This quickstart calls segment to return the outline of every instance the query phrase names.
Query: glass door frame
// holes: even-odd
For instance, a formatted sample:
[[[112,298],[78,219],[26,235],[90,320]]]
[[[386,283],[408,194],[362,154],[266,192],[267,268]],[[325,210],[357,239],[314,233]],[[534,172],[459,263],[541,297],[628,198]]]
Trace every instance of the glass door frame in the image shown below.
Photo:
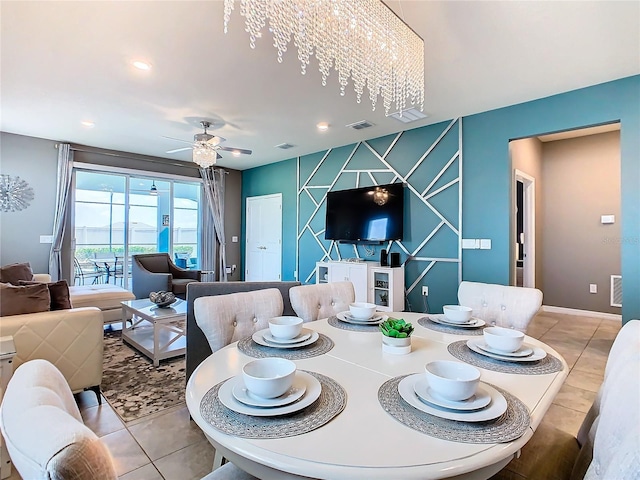
[[[75,236],[76,172],[87,172],[101,174],[123,176],[125,181],[124,190],[124,225],[123,240],[124,244],[123,279],[123,287],[128,288],[130,280],[129,258],[130,200],[130,188],[132,179],[141,179],[154,181],[165,181],[169,183],[169,208],[170,214],[168,227],[169,231],[169,256],[173,252],[174,248],[173,228],[175,219],[174,210],[174,182],[198,184],[199,190],[197,240],[197,252],[198,258],[202,259],[203,249],[202,235],[204,218],[206,213],[202,203],[204,197],[203,182],[201,178],[162,173],[98,165],[94,164],[76,163],[73,168],[72,181],[72,201],[70,205],[71,257],[71,272],[74,272],[73,263],[77,246]]]

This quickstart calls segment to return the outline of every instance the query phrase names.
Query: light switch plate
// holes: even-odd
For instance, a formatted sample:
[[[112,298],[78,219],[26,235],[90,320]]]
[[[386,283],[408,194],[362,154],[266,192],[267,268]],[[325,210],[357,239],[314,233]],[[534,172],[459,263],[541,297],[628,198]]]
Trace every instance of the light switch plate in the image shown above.
[[[590,284],[590,293],[595,294],[597,293],[597,284]]]
[[[480,249],[491,249],[491,239],[480,239]]]
[[[53,235],[40,235],[40,243],[43,244],[49,244],[53,243]]]
[[[476,245],[477,239],[462,239],[462,249],[474,249],[479,248]]]
[[[604,224],[614,224],[615,222],[615,215],[602,215],[601,218],[601,223]]]
[[[231,240],[232,240],[233,243],[237,243],[238,241],[238,236],[232,236]]]

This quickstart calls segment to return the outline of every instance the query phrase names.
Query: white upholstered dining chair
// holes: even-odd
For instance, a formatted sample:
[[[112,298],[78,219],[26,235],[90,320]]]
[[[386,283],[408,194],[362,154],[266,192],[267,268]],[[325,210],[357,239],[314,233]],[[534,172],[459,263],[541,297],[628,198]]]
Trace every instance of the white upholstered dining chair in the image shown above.
[[[116,480],[117,476],[109,451],[93,431],[85,426],[68,384],[61,372],[47,360],[35,359],[24,363],[17,368],[7,386],[0,411],[0,427],[14,466],[23,479],[33,479]]]
[[[268,328],[268,319],[277,316],[281,316],[284,308],[282,296],[279,290],[275,288],[229,294],[200,297],[194,301],[194,316],[197,324],[204,333],[213,353],[223,347],[248,336],[259,330]]]
[[[340,312],[349,310],[349,304],[355,302],[355,291],[352,283],[347,281],[296,286],[289,289],[289,295],[292,307],[298,317],[302,318],[304,322],[314,321],[320,319],[332,316]]]
[[[459,304],[473,309],[473,315],[492,325],[510,328],[525,332],[529,323],[540,309],[543,295],[540,290],[532,288],[509,286],[466,281],[462,281],[457,292]]]

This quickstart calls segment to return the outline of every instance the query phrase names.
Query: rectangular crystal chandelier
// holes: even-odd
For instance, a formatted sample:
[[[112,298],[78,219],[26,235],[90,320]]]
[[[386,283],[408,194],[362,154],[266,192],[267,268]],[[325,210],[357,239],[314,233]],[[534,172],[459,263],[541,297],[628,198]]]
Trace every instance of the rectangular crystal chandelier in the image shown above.
[[[282,62],[283,54],[292,40],[297,49],[302,74],[306,74],[306,68],[313,54],[318,61],[324,87],[332,66],[338,73],[341,95],[345,95],[345,87],[351,77],[359,104],[366,85],[374,111],[380,95],[387,115],[393,103],[396,111],[405,110],[407,101],[423,110],[424,100],[424,41],[379,0],[240,0],[240,14],[245,18],[246,30],[249,34],[251,48],[255,48],[255,41],[262,36],[262,30],[267,24],[277,51],[278,62]],[[224,0],[224,30],[226,34],[236,0]]]

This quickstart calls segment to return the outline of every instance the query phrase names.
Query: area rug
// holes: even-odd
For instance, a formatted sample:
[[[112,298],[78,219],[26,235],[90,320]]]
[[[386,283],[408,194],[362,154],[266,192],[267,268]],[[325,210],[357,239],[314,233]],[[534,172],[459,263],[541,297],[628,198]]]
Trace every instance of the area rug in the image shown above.
[[[151,360],[133,348],[122,341],[120,330],[105,331],[104,344],[103,377],[101,387],[103,395],[123,421],[128,422],[141,418],[184,403],[185,383],[185,360],[184,356],[161,361],[159,367],[154,367]]]

